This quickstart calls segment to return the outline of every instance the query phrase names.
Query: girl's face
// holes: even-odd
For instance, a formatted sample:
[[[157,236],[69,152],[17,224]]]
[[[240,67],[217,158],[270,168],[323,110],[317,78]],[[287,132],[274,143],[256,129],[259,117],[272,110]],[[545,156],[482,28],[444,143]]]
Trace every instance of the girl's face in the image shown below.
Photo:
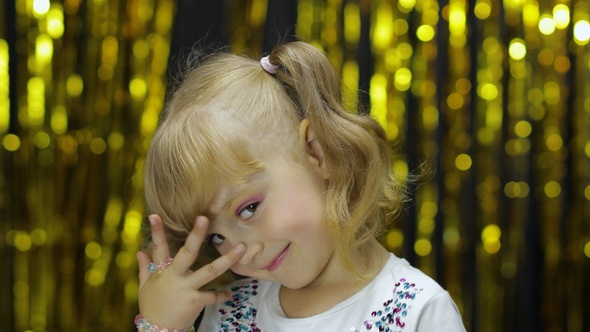
[[[244,243],[247,252],[231,270],[240,275],[278,282],[291,289],[299,289],[321,281],[334,264],[334,254],[324,216],[325,202],[324,196],[325,184],[318,167],[299,163],[283,158],[267,163],[262,171],[252,176],[246,184],[222,186],[213,201],[210,211],[209,241],[222,255],[239,243]]]

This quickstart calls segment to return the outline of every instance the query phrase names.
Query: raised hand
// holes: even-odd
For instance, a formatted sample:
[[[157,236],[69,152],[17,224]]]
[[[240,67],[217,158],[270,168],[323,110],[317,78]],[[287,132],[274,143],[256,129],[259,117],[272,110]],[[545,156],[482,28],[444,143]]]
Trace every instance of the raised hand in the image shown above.
[[[161,218],[157,215],[150,215],[149,219],[151,227],[153,246],[152,252],[153,258],[144,252],[138,252],[137,257],[139,265],[139,290],[138,297],[140,314],[151,323],[163,328],[180,330],[190,327],[206,305],[223,302],[231,298],[231,291],[200,291],[201,287],[218,277],[236,263],[246,250],[243,244],[238,244],[231,251],[193,273],[189,269],[197,257],[201,246],[205,240],[209,220],[203,216],[197,217],[193,228],[186,240],[170,264],[170,253]],[[156,264],[151,266],[152,270],[157,267],[153,273],[149,271],[148,267],[152,262]]]

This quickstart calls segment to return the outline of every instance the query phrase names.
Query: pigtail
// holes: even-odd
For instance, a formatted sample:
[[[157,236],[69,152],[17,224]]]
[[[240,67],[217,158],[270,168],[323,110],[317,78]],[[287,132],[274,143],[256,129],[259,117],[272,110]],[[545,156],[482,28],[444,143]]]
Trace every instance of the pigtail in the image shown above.
[[[383,227],[383,220],[400,206],[402,198],[392,177],[390,161],[390,148],[383,128],[369,116],[350,113],[342,107],[340,78],[323,53],[311,45],[301,42],[295,42],[278,46],[269,55],[270,62],[280,68],[276,76],[286,90],[297,110],[300,119],[308,118],[326,157],[327,168],[329,173],[327,199],[328,209],[328,223],[336,250],[347,267],[361,276],[368,276],[374,271],[367,271],[362,263],[367,261],[363,248],[368,241],[377,236]],[[350,259],[358,256],[358,260]]]

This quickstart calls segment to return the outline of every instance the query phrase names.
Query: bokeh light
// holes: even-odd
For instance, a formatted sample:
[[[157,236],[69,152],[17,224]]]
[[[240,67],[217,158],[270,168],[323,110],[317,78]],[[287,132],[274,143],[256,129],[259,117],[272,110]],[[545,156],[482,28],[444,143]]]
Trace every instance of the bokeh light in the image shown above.
[[[515,39],[510,42],[509,50],[509,54],[512,59],[517,60],[522,60],[526,56],[527,50],[525,43],[522,39]]]
[[[581,20],[575,23],[573,33],[575,42],[580,45],[586,45],[590,39],[590,23],[585,20]]]
[[[552,35],[556,28],[556,24],[553,18],[548,16],[543,16],[539,21],[539,30],[542,34],[547,35]]]

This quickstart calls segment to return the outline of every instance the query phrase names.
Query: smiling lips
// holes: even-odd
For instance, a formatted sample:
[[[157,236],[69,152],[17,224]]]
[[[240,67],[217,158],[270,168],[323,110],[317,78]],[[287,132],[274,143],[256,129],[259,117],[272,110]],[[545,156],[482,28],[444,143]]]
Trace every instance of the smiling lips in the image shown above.
[[[290,246],[290,243],[285,249],[268,264],[265,268],[266,269],[271,272],[275,270],[279,267],[287,253]]]

